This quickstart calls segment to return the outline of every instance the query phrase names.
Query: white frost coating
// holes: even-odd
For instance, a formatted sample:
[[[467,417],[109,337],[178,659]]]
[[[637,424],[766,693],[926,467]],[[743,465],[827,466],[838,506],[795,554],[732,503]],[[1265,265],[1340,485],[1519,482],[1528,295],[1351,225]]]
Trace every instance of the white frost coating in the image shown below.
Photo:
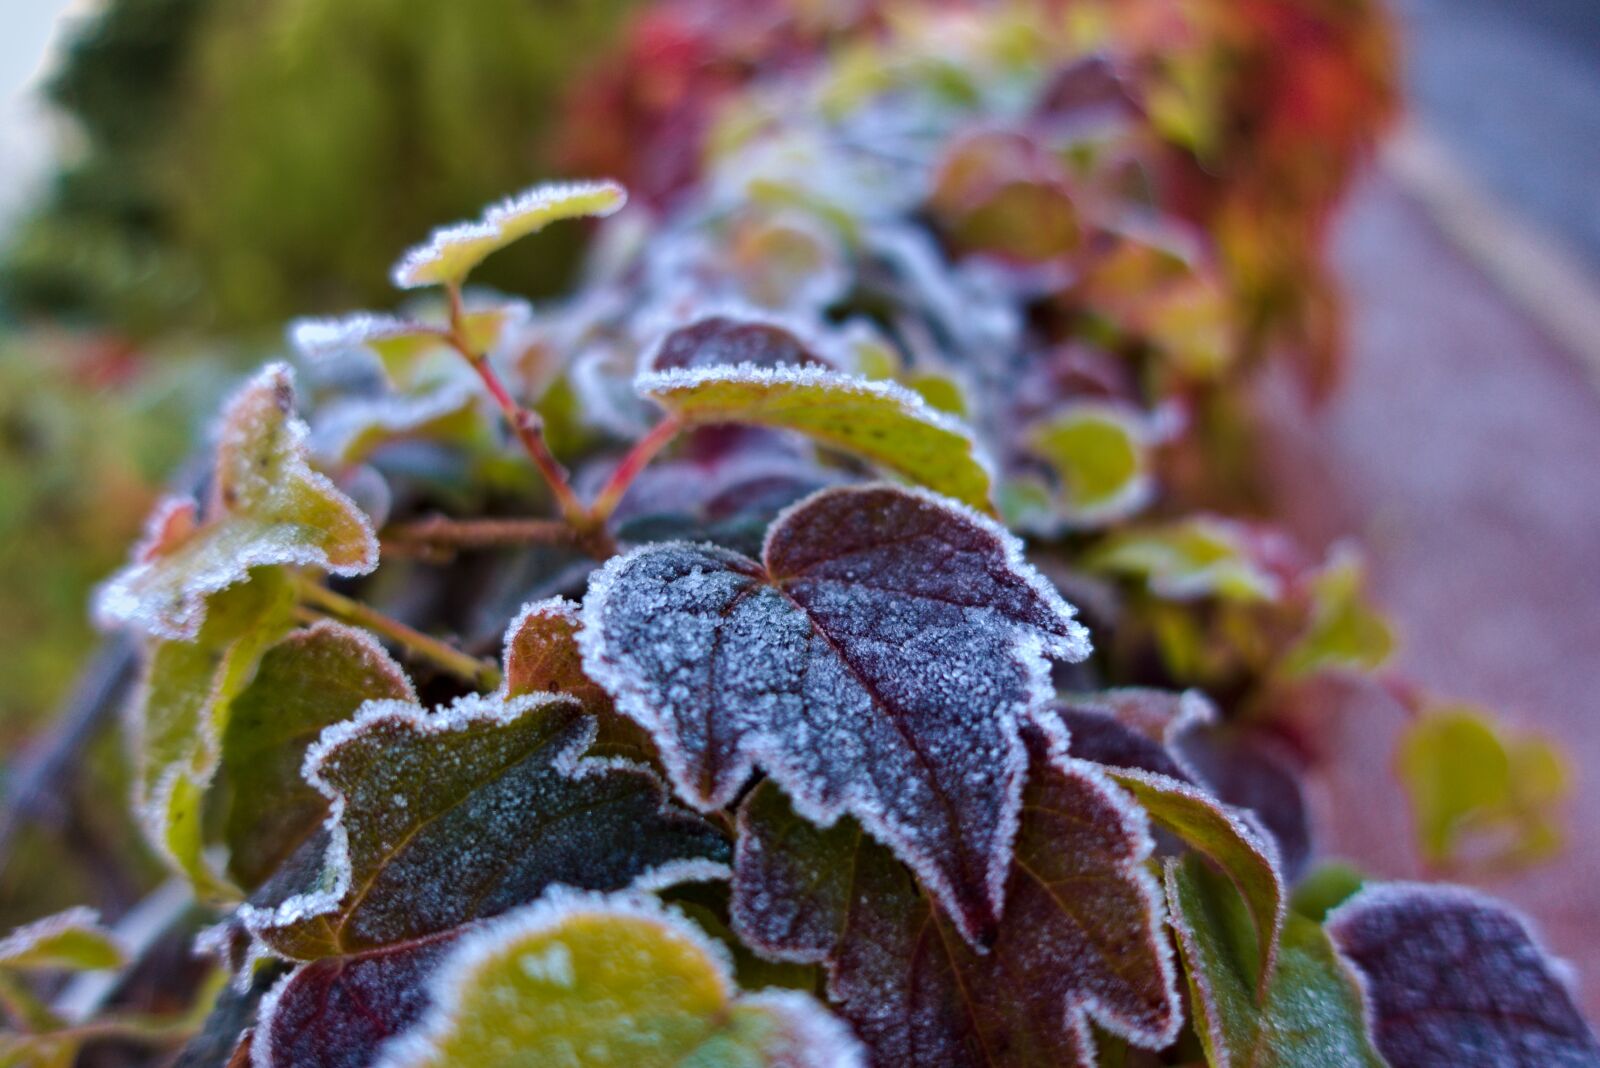
[[[789,334],[808,354],[842,370],[852,365],[848,354],[842,350],[841,339],[832,335],[838,331],[827,331],[824,323],[789,312],[763,308],[744,301],[724,298],[715,300],[697,299],[691,307],[656,308],[641,316],[635,330],[639,335],[654,339],[641,351],[635,381],[646,375],[655,374],[654,365],[664,344],[678,331],[720,318],[736,325],[764,326]],[[740,364],[723,364],[700,369],[719,369]]]
[[[250,1055],[252,1068],[276,1068],[272,1044],[275,1018],[282,998],[293,982],[309,964],[301,964],[280,977],[262,998],[256,1012],[256,1024],[251,1037]]]
[[[480,393],[465,381],[453,381],[422,395],[390,394],[374,398],[344,398],[320,407],[311,439],[317,454],[334,463],[347,464],[359,462],[366,453],[360,449],[368,435],[378,435],[380,442],[418,432],[432,423],[464,411],[478,403]]]
[[[443,340],[444,334],[440,327],[383,313],[358,312],[340,317],[316,317],[298,318],[291,322],[287,332],[289,342],[301,355],[313,361],[376,342],[414,336],[436,336]]]
[[[859,1044],[845,1026],[809,996],[796,991],[770,992],[741,997],[733,978],[733,963],[729,951],[677,910],[646,894],[623,892],[604,894],[558,887],[552,887],[539,901],[488,921],[462,937],[429,979],[430,1005],[421,1021],[381,1046],[373,1068],[411,1068],[443,1055],[439,1044],[453,1032],[455,1019],[464,1011],[467,993],[482,981],[485,972],[520,943],[557,934],[570,921],[577,919],[636,921],[650,926],[664,940],[686,944],[706,960],[724,1001],[734,1006],[764,1007],[787,1023],[794,1046],[783,1051],[794,1057],[795,1068],[862,1068],[866,1062]],[[262,1062],[258,1068],[270,1068],[270,1062]]]
[[[84,906],[76,906],[17,928],[0,940],[0,965],[9,964],[36,950],[51,940],[75,930],[80,930],[105,941],[125,954],[125,949],[113,931],[103,926],[98,910]]]
[[[474,245],[487,245],[484,254],[495,249],[500,241],[516,239],[521,224],[530,216],[537,216],[569,199],[610,194],[614,203],[585,214],[601,218],[614,214],[625,205],[628,196],[622,186],[609,180],[588,182],[551,183],[535,186],[488,207],[478,221],[461,223],[435,229],[425,243],[409,249],[393,269],[392,279],[399,288],[412,288],[439,283],[448,279],[435,276],[435,270],[453,253]]]
[[[95,597],[95,622],[107,629],[128,625],[156,638],[190,642],[198,637],[208,596],[244,580],[251,568],[274,565],[315,567],[348,578],[375,570],[379,558],[378,540],[369,518],[325,476],[313,470],[307,461],[308,427],[290,411],[282,411],[282,470],[277,483],[266,483],[254,472],[224,472],[223,458],[247,444],[260,429],[243,418],[262,392],[293,398],[293,371],[284,363],[269,364],[234,395],[225,407],[218,435],[218,467],[213,479],[219,483],[234,475],[241,476],[240,497],[269,503],[268,515],[261,520],[262,529],[228,530],[226,502],[214,500],[205,523],[176,546],[164,545],[162,555],[151,555],[156,539],[181,506],[168,501],[158,509],[144,543],[136,549],[132,562],[101,586]],[[363,539],[359,553],[347,563],[335,563],[321,546],[307,543],[297,523],[269,514],[272,493],[294,483],[342,505]],[[179,588],[169,589],[168,564],[187,550],[193,550]]]
[[[966,676],[969,666],[958,658],[937,662],[939,646],[916,669],[916,684],[934,683],[914,715],[937,716],[936,707],[983,693],[991,704],[974,703],[995,733],[995,747],[979,756],[1003,795],[977,815],[992,825],[928,833],[925,805],[933,802],[933,780],[919,776],[901,781],[891,763],[941,741],[937,725],[929,738],[900,737],[898,751],[868,752],[885,737],[882,722],[896,719],[837,650],[812,658],[809,643],[819,624],[804,608],[786,600],[736,636],[751,644],[732,650],[731,704],[745,710],[721,726],[720,750],[703,759],[685,735],[686,683],[659,683],[629,650],[615,649],[605,633],[606,614],[617,598],[641,599],[634,614],[657,616],[674,610],[671,591],[638,587],[617,592],[634,567],[675,554],[699,555],[705,563],[683,578],[687,595],[736,573],[719,569],[744,558],[713,546],[678,542],[646,546],[612,560],[591,578],[578,639],[586,673],[610,693],[619,709],[651,733],[679,795],[705,812],[727,805],[756,766],[763,767],[785,790],[798,814],[824,827],[848,812],[914,870],[935,893],[970,940],[979,938],[972,899],[964,900],[941,854],[948,855],[970,837],[992,837],[985,853],[983,880],[989,916],[1000,915],[1019,816],[1026,758],[1019,724],[1049,703],[1049,657],[1081,661],[1089,652],[1087,633],[1074,619],[1074,609],[1022,557],[1021,542],[975,511],[930,493],[879,484],[825,489],[784,510],[769,528],[763,556],[769,559],[773,538],[806,509],[839,496],[888,492],[940,509],[954,522],[975,526],[1000,547],[1005,570],[1037,598],[1062,633],[1056,634],[985,608],[923,628],[936,641],[959,644],[992,643],[995,660],[1018,662],[1022,679]],[[704,662],[692,612],[684,617],[683,650],[659,650],[687,662]],[[785,660],[804,663],[804,677],[785,690]],[[973,759],[970,753],[918,756],[936,762]],[[1001,697],[1001,688],[1019,682],[1020,696]],[[870,638],[854,638],[863,651],[877,647]],[[995,783],[965,783],[981,795]],[[974,732],[968,745],[987,744]],[[957,785],[954,775],[938,789]]]

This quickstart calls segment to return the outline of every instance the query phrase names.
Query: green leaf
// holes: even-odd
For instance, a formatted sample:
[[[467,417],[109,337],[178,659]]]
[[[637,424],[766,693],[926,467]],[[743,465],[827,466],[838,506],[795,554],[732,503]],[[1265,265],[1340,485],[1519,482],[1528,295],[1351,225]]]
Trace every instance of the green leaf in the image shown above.
[[[865,458],[912,481],[986,512],[992,512],[990,471],[970,433],[958,422],[928,406],[918,395],[894,383],[862,379],[819,367],[760,367],[741,365],[648,372],[638,377],[634,386],[641,396],[654,400],[687,425],[742,423],[799,431],[824,443]]]
[[[432,285],[459,285],[484,258],[555,221],[589,216],[604,217],[619,211],[627,201],[626,191],[613,181],[538,185],[486,209],[480,219],[434,230],[428,242],[410,249],[393,268],[393,280],[401,289]]]
[[[1189,981],[1196,1027],[1211,1065],[1268,1068],[1384,1068],[1385,1064],[1368,1040],[1360,991],[1319,925],[1291,914],[1284,925],[1275,971],[1264,992],[1260,990],[1259,949],[1244,901],[1228,878],[1214,872],[1198,856],[1166,862],[1168,906]]]
[[[0,940],[0,970],[54,970],[73,971],[117,968],[126,964],[126,951],[112,931],[102,925],[97,911],[84,907],[75,907],[16,929]]]
[[[1394,637],[1388,622],[1362,599],[1364,576],[1360,560],[1352,550],[1338,553],[1314,578],[1312,589],[1312,619],[1306,632],[1284,656],[1284,670],[1292,675],[1303,675],[1332,668],[1345,668],[1357,671],[1373,671],[1387,661],[1394,648]]]
[[[1068,405],[1031,430],[1028,437],[1031,450],[1049,463],[1062,483],[1062,506],[1069,521],[1080,526],[1100,525],[1121,519],[1139,510],[1148,502],[1153,488],[1149,473],[1149,431],[1140,415],[1124,406],[1097,402],[1081,402]]]
[[[1258,974],[1270,976],[1275,965],[1279,936],[1286,917],[1285,890],[1275,847],[1209,793],[1167,776],[1131,769],[1111,769],[1111,779],[1130,792],[1148,816],[1214,862],[1227,875],[1242,896],[1252,924],[1259,953],[1256,967]]]
[[[263,653],[292,625],[293,589],[278,568],[261,568],[246,582],[210,596],[199,633],[194,641],[159,641],[148,652],[145,678],[133,705],[133,735],[136,766],[135,806],[148,839],[166,862],[192,880],[200,896],[216,899],[235,897],[234,889],[205,861],[204,802],[221,760],[222,743],[232,715],[232,703],[250,680]]]
[[[316,567],[340,576],[363,575],[378,566],[378,543],[369,521],[355,504],[307,464],[306,425],[294,416],[292,373],[285,364],[269,365],[227,404],[221,425],[210,501],[203,522],[197,522],[197,504],[191,499],[168,499],[152,517],[145,540],[135,549],[133,562],[101,588],[96,603],[97,618],[105,626],[131,626],[155,638],[193,642],[200,634],[209,596],[243,582],[252,570],[275,565]]]
[[[434,1004],[418,1026],[391,1042],[378,1062],[381,1068],[418,1068],[490,1064],[516,1068],[568,1063],[594,1068],[856,1068],[865,1062],[859,1046],[848,1030],[810,997],[795,990],[742,994],[734,987],[725,953],[689,921],[646,898],[561,893],[489,924],[464,939],[434,974]]]
[[[1281,581],[1254,557],[1248,531],[1242,525],[1210,516],[1198,516],[1163,525],[1117,532],[1091,551],[1083,562],[1088,569],[1144,579],[1152,593],[1174,601],[1213,597],[1237,601],[1275,600],[1281,594]]]
[[[327,813],[327,800],[299,775],[307,750],[324,728],[353,716],[367,699],[416,700],[415,692],[400,666],[365,632],[326,620],[293,633],[265,653],[250,685],[234,700],[222,747],[223,774],[233,794],[223,834],[230,851],[229,873],[238,884],[250,890],[259,885],[319,827]]]
[[[364,348],[378,357],[392,385],[405,389],[417,385],[420,371],[429,365],[430,356],[449,356],[450,366],[459,366],[459,356],[453,352],[447,327],[436,323],[378,313],[360,312],[336,318],[304,318],[293,321],[288,332],[290,343],[309,360],[316,361],[353,349]],[[461,318],[466,345],[474,353],[486,353],[498,346],[509,330],[526,322],[532,314],[526,302],[512,301],[467,308]]]
[[[1365,877],[1360,870],[1349,864],[1339,861],[1331,861],[1319,865],[1299,880],[1294,889],[1290,902],[1291,909],[1300,915],[1320,923],[1325,919],[1328,913],[1360,890],[1365,882]]]
[[[528,903],[554,883],[608,890],[724,874],[727,846],[721,835],[703,820],[667,805],[660,781],[640,766],[582,756],[594,739],[595,724],[569,697],[537,693],[508,699],[474,695],[433,713],[399,700],[368,702],[356,718],[326,729],[305,757],[305,779],[328,799],[332,812],[327,833],[311,840],[239,912],[241,923],[280,955],[303,960],[349,954],[419,939]]]
[[[1397,766],[1410,798],[1422,853],[1433,864],[1451,864],[1470,859],[1492,864],[1525,863],[1546,857],[1560,846],[1560,835],[1552,810],[1570,789],[1567,762],[1558,748],[1541,738],[1505,733],[1487,712],[1467,706],[1446,706],[1425,712],[1410,724],[1398,749]],[[1473,858],[1461,855],[1468,845],[1473,846]]]

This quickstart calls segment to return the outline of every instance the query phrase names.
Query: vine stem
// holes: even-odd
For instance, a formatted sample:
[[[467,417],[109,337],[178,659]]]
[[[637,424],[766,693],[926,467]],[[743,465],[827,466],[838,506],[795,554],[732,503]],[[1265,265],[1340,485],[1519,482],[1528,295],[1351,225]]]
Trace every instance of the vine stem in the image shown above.
[[[630,449],[620,462],[595,499],[590,511],[592,522],[603,523],[610,517],[633,481],[661,449],[671,442],[683,427],[676,418],[668,417],[654,427]]]
[[[329,617],[363,627],[390,640],[417,658],[422,659],[484,691],[494,691],[501,683],[501,673],[495,665],[470,655],[348,597],[339,594],[311,580],[303,579],[298,583],[298,593],[303,604]]]
[[[578,536],[569,523],[559,520],[534,518],[528,519],[487,518],[481,519],[455,519],[441,515],[434,515],[412,522],[394,525],[383,531],[383,540],[401,546],[423,545],[456,548],[483,548],[530,543],[556,543],[573,541]]]

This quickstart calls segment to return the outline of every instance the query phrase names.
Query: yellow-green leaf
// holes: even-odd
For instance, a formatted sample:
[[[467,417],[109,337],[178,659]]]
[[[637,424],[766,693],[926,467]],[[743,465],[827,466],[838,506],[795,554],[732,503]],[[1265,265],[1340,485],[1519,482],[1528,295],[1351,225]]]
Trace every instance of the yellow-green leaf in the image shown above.
[[[1472,860],[1489,863],[1525,863],[1546,857],[1560,846],[1560,836],[1552,810],[1570,789],[1566,759],[1552,743],[1537,737],[1515,735],[1502,729],[1487,712],[1471,707],[1453,706],[1427,711],[1408,728],[1397,754],[1398,769],[1411,800],[1421,852],[1430,863],[1447,864]]]
[[[34,922],[13,931],[0,941],[0,969],[25,970],[39,969],[58,970],[88,970],[121,967],[126,961],[126,951],[113,933],[102,925],[98,913],[93,909],[76,907]]]
[[[130,626],[157,638],[191,642],[199,636],[210,596],[244,581],[251,570],[275,565],[316,567],[340,576],[366,574],[378,563],[378,540],[365,514],[324,476],[312,470],[307,462],[306,425],[293,414],[293,374],[285,364],[273,364],[264,369],[227,405],[221,425],[210,501],[200,522],[196,502],[176,497],[156,511],[132,562],[100,589],[96,605],[97,618],[106,626]]]
[[[742,365],[652,372],[640,376],[635,385],[640,395],[656,401],[685,424],[743,423],[794,430],[867,459],[910,480],[986,512],[992,512],[990,472],[969,432],[958,422],[931,407],[920,397],[895,383],[865,380],[819,367],[760,368]]]
[[[647,898],[555,892],[540,902],[490,922],[461,941],[432,977],[433,1004],[418,1025],[386,1046],[380,1068],[424,1068],[469,1065],[533,1068],[559,1064],[582,1068],[854,1068],[864,1062],[859,1046],[846,1028],[809,996],[789,989],[742,995],[734,986],[726,953],[688,920]]]
[[[1386,620],[1369,606],[1362,597],[1364,576],[1360,560],[1351,550],[1337,554],[1313,580],[1311,621],[1306,631],[1285,656],[1284,669],[1292,675],[1303,675],[1332,668],[1371,671],[1382,665],[1389,657],[1395,644],[1392,631]]]
[[[1077,525],[1098,525],[1126,517],[1147,504],[1152,490],[1149,468],[1147,427],[1139,414],[1123,406],[1097,402],[1081,402],[1067,406],[1031,431],[1029,439],[1032,450],[1051,465],[1062,482],[1062,502],[1066,519]]]
[[[627,198],[624,188],[612,181],[537,185],[488,208],[477,221],[461,223],[435,230],[426,243],[410,249],[394,267],[393,280],[400,288],[460,284],[483,259],[496,251],[559,220],[590,216],[603,218],[623,208]]]
[[[1198,516],[1180,521],[1116,533],[1097,546],[1084,560],[1088,569],[1142,578],[1154,594],[1174,601],[1212,597],[1238,601],[1274,600],[1281,594],[1281,580],[1253,558],[1247,532],[1241,525],[1211,516]]]

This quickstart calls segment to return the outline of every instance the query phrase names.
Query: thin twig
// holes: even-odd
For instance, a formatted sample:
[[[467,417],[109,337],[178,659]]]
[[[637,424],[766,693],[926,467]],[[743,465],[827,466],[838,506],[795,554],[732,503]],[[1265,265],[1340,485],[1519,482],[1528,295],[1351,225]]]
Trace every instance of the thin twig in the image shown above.
[[[494,664],[474,657],[359,602],[336,593],[313,581],[302,580],[298,587],[302,603],[333,618],[368,629],[400,646],[410,654],[426,661],[484,691],[496,690],[501,682],[501,673]]]
[[[523,519],[490,518],[480,519],[456,519],[440,515],[434,515],[413,522],[391,525],[382,532],[383,541],[403,549],[414,548],[476,549],[542,543],[574,543],[580,537],[567,522],[539,518]]]
[[[633,481],[659,451],[672,441],[682,428],[682,424],[670,416],[656,425],[623,457],[607,482],[595,499],[590,511],[592,521],[601,525],[610,517]]]

